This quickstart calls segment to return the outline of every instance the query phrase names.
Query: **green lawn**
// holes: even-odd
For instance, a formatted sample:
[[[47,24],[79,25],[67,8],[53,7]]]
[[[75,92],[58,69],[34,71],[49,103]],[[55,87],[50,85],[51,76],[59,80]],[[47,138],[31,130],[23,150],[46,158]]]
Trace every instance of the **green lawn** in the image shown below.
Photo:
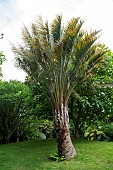
[[[113,170],[113,142],[103,142],[95,141],[79,140],[73,141],[75,147],[77,151],[77,155],[74,159],[70,161],[56,162],[49,159],[49,155],[56,152],[56,141],[54,140],[37,140],[33,141],[30,141],[26,142],[16,143],[5,145],[0,145],[0,170]]]

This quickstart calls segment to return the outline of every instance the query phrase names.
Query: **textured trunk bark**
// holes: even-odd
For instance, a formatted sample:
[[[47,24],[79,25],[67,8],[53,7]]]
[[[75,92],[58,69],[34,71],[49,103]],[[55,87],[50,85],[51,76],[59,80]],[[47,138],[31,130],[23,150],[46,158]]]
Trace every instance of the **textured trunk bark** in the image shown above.
[[[17,132],[16,136],[16,140],[18,143],[20,139],[19,128],[19,124],[18,122],[17,130],[16,134]]]
[[[18,142],[19,142],[20,137],[18,135],[16,138],[17,143]]]
[[[78,139],[79,139],[80,135],[79,133],[79,129],[75,126],[75,138]]]
[[[64,156],[66,160],[69,160],[73,158],[76,154],[76,152],[71,140],[69,126],[69,120],[68,109],[67,104],[61,104],[61,106],[55,110],[55,125],[57,140],[58,148],[58,152],[60,157]]]
[[[11,136],[9,135],[7,135],[6,138],[6,144],[9,144],[9,141]]]

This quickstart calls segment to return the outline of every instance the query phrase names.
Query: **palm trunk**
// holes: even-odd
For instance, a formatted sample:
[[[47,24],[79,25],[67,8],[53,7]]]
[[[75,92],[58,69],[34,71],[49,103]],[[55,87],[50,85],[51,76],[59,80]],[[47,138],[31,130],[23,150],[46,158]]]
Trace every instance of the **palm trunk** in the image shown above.
[[[58,107],[55,111],[55,125],[57,140],[58,147],[58,151],[59,157],[60,157],[64,156],[66,160],[69,160],[73,158],[76,154],[76,152],[71,140],[69,126],[69,120],[68,109],[67,104],[61,104],[60,107]]]

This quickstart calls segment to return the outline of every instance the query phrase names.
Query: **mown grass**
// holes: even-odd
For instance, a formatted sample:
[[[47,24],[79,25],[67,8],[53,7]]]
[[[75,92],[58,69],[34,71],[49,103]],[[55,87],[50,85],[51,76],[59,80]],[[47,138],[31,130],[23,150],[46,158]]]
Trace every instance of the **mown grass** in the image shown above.
[[[53,153],[53,155],[56,151],[56,141],[54,140],[37,140],[33,141],[30,141],[26,142],[16,143],[5,145],[0,145],[0,170],[113,170],[113,142],[103,142],[95,141],[79,140],[73,141],[75,147],[77,152],[77,156],[72,160],[70,161],[56,162],[49,159],[50,154]]]

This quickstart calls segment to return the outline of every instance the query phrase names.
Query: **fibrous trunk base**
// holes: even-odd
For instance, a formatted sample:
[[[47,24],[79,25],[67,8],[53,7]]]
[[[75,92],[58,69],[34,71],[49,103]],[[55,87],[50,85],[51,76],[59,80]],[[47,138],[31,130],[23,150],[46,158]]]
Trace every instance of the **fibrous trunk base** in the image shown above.
[[[59,110],[55,110],[55,126],[57,139],[58,149],[59,156],[61,157],[63,156],[66,160],[70,160],[70,159],[74,158],[74,157],[76,154],[76,152],[71,140],[69,126],[69,120],[68,109],[67,104],[63,104],[59,105],[62,106],[57,109]]]
[[[59,157],[63,157],[62,156],[67,160],[69,160],[75,157],[76,153],[76,152],[71,140],[69,131],[66,129],[61,129],[63,130],[59,130],[58,135],[57,141],[58,147],[58,149]]]

